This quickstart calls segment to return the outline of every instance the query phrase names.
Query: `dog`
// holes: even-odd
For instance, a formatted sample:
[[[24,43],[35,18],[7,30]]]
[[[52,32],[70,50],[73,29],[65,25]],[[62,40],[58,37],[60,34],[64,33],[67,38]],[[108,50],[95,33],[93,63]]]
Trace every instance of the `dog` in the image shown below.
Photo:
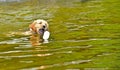
[[[30,31],[34,34],[40,34],[40,35],[44,33],[45,31],[49,31],[48,30],[49,25],[48,25],[47,21],[39,19],[37,20],[36,20],[31,24],[29,25]]]
[[[40,19],[34,21],[29,25],[30,33],[31,31],[32,35],[36,35],[36,34],[40,36],[40,39],[43,39],[43,35],[45,31],[49,31],[49,25],[47,21]]]

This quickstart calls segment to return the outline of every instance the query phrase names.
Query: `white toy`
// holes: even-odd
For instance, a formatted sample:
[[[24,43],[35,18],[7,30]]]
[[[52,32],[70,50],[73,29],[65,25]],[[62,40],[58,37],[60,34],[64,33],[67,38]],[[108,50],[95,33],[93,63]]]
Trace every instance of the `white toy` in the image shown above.
[[[50,37],[50,32],[49,31],[45,31],[43,35],[44,43],[48,43],[49,35]]]

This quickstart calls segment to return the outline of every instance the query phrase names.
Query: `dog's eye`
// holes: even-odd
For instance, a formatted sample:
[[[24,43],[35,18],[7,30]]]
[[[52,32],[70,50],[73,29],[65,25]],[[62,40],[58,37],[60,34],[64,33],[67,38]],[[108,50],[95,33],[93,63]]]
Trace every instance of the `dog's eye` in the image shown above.
[[[42,24],[42,22],[38,23],[41,24]]]

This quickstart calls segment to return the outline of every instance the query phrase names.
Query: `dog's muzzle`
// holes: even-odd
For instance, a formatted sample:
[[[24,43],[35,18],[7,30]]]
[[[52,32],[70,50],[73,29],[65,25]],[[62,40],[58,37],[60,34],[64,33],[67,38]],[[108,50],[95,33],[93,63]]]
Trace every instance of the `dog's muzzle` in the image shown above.
[[[39,33],[42,34],[44,34],[45,29],[39,29]]]
[[[44,25],[42,29],[39,29],[39,33],[42,34],[44,34],[45,30],[46,25],[45,27]]]

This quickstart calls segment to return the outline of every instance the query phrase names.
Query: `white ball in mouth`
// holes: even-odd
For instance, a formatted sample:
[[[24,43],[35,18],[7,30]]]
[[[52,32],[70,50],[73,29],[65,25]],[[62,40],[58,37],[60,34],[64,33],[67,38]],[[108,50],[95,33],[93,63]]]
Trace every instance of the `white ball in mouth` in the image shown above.
[[[50,33],[49,31],[45,31],[43,35],[44,42],[45,41],[47,41],[49,39]]]

